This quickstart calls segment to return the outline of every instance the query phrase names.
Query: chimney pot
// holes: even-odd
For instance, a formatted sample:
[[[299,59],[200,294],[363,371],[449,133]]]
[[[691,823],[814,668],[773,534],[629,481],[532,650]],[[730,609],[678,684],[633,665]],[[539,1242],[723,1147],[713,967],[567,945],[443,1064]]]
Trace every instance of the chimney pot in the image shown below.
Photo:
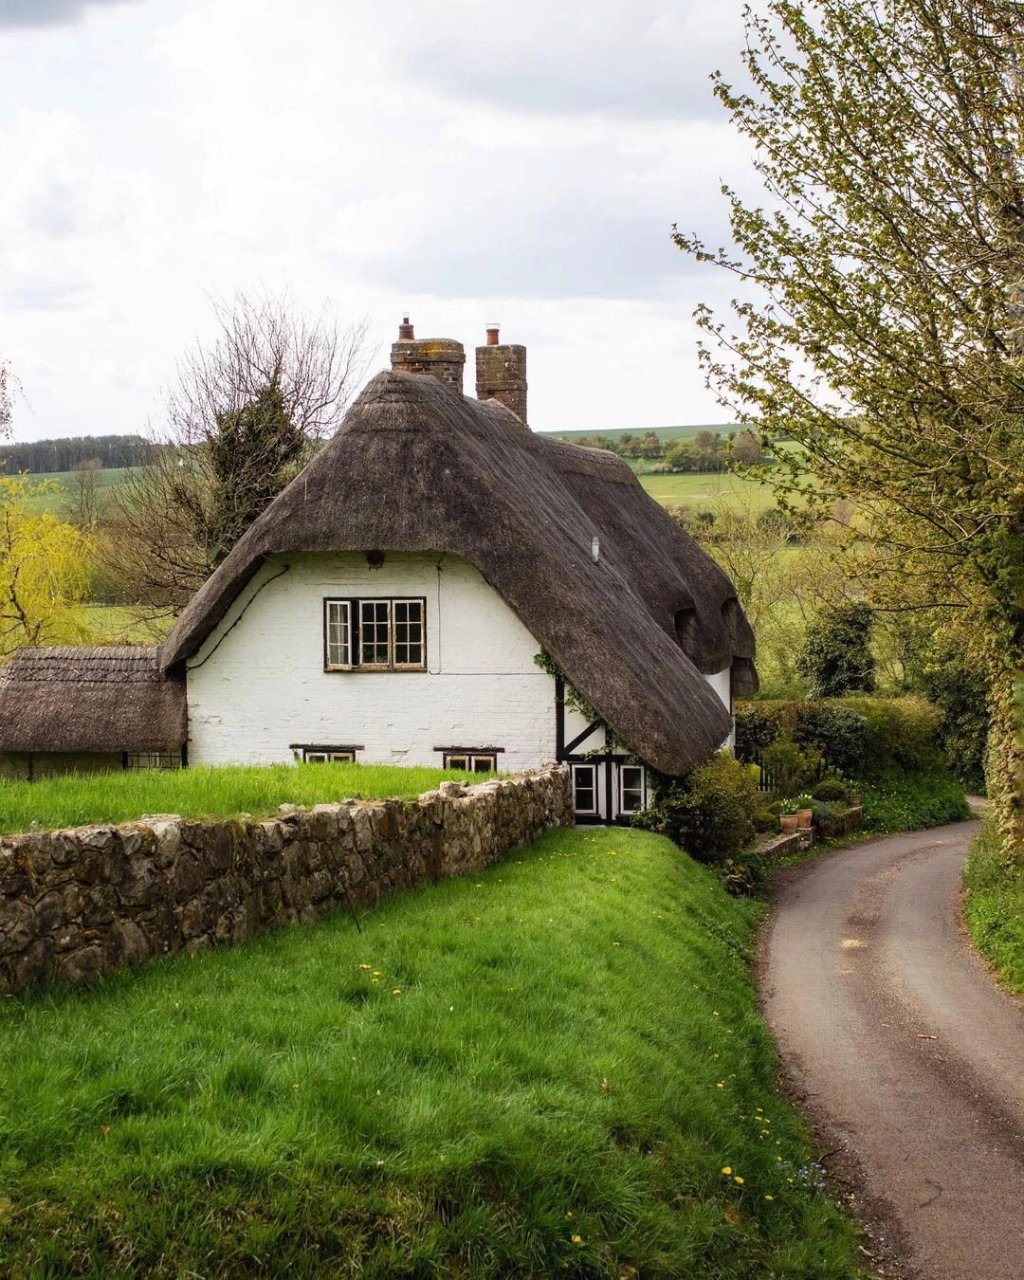
[[[527,399],[526,348],[520,344],[499,344],[499,326],[495,323],[487,325],[487,343],[476,348],[476,393],[479,400],[496,399],[518,416],[523,423],[527,424]]]
[[[409,317],[406,313],[403,317],[402,322],[399,327],[399,341],[410,341],[414,340],[414,327],[409,321]]]

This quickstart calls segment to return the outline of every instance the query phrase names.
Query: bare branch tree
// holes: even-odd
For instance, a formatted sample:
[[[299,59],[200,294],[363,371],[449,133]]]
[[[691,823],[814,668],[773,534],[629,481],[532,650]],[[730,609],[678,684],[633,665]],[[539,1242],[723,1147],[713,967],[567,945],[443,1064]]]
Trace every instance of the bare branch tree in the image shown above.
[[[176,380],[166,399],[163,439],[155,438],[147,464],[132,470],[111,499],[112,536],[105,545],[109,572],[121,582],[127,598],[143,606],[149,615],[178,612],[256,517],[310,457],[318,442],[336,430],[365,367],[365,322],[339,332],[326,312],[312,320],[297,314],[289,300],[264,295],[255,299],[239,294],[230,305],[216,304],[218,332],[211,345],[196,344],[178,363]]]

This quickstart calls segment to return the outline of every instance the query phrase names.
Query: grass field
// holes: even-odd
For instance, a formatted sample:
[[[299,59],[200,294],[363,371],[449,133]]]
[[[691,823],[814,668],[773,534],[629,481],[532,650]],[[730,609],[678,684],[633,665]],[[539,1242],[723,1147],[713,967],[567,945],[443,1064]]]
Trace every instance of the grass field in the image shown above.
[[[39,494],[32,498],[28,505],[30,510],[37,514],[47,510],[60,514],[62,506],[66,500],[68,491],[74,483],[78,472],[32,473],[27,477],[33,484],[37,482],[46,482],[49,487],[47,492]],[[97,473],[97,487],[102,501],[103,493],[121,483],[126,473],[125,469],[120,468],[100,469]]]
[[[259,766],[198,766],[183,770],[145,770],[63,776],[27,782],[0,779],[0,834],[26,830],[34,824],[47,829],[87,824],[127,821],[151,813],[173,813],[187,818],[224,817],[245,813],[257,818],[273,814],[282,802],[306,805],[335,802],[348,798],[413,797],[447,780],[468,781],[464,771],[395,766],[338,763]],[[492,775],[474,775],[469,781],[481,781]]]
[[[603,437],[616,441],[627,435],[641,437],[651,432],[664,442],[682,438],[691,438],[703,431],[725,434],[742,430],[741,424],[697,424],[660,427],[661,428],[640,427],[603,430],[581,430],[545,432],[559,439],[574,442],[588,438]]]
[[[776,504],[775,494],[767,485],[756,479],[744,479],[739,474],[727,472],[715,474],[660,474],[640,473],[638,477],[646,492],[665,507],[688,506],[698,509],[714,508],[718,506],[739,506],[755,514]]]
[[[728,898],[714,878],[659,837],[618,830],[554,831],[530,850],[472,879],[453,880],[386,902],[357,928],[348,916],[279,932],[234,950],[161,962],[84,993],[39,995],[0,1003],[0,1254],[11,1276],[567,1277],[661,1280],[835,1280],[856,1275],[853,1228],[825,1196],[798,1117],[774,1094],[775,1050],[755,1008],[749,970],[758,906]]]

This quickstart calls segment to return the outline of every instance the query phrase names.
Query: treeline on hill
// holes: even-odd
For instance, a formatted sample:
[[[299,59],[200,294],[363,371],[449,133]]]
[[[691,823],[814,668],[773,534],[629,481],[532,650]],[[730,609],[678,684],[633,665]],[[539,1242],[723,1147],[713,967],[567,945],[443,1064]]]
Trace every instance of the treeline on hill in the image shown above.
[[[638,436],[627,432],[615,436],[601,435],[573,437],[573,442],[586,447],[605,449],[627,460],[652,464],[646,469],[655,474],[720,473],[731,469],[773,463],[774,457],[764,452],[756,435],[748,430],[723,432],[704,429],[692,436],[664,440],[653,430]]]
[[[104,468],[126,468],[141,465],[148,460],[152,444],[139,434],[112,435],[67,437],[24,443],[7,443],[0,448],[0,474],[41,473],[68,472],[86,463],[97,462]]]

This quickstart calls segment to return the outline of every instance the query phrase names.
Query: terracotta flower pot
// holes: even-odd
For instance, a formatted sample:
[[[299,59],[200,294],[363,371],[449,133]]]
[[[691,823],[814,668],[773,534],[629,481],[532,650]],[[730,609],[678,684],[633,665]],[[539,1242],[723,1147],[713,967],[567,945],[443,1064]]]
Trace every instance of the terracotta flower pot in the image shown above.
[[[813,824],[813,809],[801,809],[796,815],[797,821],[797,829],[810,829]]]
[[[798,814],[784,814],[780,816],[780,827],[782,832],[789,834],[794,833],[798,828]]]

